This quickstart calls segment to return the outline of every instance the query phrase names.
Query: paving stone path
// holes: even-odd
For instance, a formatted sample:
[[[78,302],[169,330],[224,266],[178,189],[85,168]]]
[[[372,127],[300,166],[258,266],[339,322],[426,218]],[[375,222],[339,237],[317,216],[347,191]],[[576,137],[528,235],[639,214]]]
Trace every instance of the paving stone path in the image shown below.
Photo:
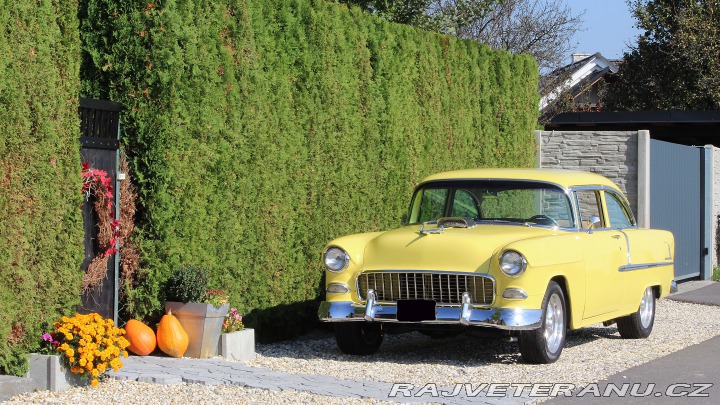
[[[117,372],[108,373],[111,378],[159,384],[172,384],[181,383],[213,385],[226,384],[277,391],[286,390],[303,391],[326,396],[361,398],[385,400],[407,403],[415,403],[438,402],[448,404],[480,404],[511,405],[530,403],[530,397],[487,397],[482,393],[476,397],[468,397],[463,391],[458,397],[434,397],[428,394],[415,398],[398,395],[395,399],[387,397],[393,387],[392,383],[346,380],[322,375],[294,374],[274,371],[266,368],[252,367],[240,363],[227,361],[220,359],[200,359],[133,356],[123,360],[123,367]],[[438,393],[451,392],[452,387],[437,387]],[[414,387],[412,392],[415,393],[423,387]]]

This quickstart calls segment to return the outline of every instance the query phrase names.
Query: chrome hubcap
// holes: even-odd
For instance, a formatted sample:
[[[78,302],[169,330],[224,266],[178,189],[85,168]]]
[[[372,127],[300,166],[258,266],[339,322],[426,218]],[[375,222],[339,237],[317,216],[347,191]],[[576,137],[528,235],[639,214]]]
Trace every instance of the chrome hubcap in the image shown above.
[[[555,353],[558,349],[561,343],[565,328],[564,321],[565,323],[562,302],[558,295],[552,294],[547,305],[545,316],[545,323],[544,336],[546,343],[547,349],[549,353]]]
[[[652,289],[648,287],[645,291],[640,305],[639,312],[641,323],[644,329],[650,326],[653,316],[654,310],[654,298],[653,294]]]

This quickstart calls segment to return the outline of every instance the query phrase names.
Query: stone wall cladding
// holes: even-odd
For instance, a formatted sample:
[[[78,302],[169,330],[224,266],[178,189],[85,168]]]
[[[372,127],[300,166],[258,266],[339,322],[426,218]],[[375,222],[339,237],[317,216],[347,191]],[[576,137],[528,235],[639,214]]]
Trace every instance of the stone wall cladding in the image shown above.
[[[610,179],[618,185],[628,198],[633,211],[637,216],[638,184],[638,131],[540,131],[540,167],[588,171],[602,175]]]

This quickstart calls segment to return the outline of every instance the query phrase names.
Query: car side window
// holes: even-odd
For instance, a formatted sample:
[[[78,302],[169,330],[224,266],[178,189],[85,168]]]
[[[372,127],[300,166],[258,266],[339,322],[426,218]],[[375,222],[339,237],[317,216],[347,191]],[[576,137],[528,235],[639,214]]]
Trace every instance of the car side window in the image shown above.
[[[449,190],[446,188],[428,188],[423,191],[418,217],[418,222],[423,222],[436,220],[444,215],[447,197]]]
[[[618,228],[622,229],[632,226],[632,221],[627,208],[614,193],[605,192],[605,200],[611,228]]]
[[[596,217],[600,219],[601,223],[600,228],[604,227],[599,192],[595,190],[580,190],[575,192],[576,197],[579,209],[580,225],[582,229],[593,229],[591,218]],[[598,226],[593,227],[598,229]]]
[[[480,215],[478,215],[477,205],[474,197],[466,190],[458,189],[455,193],[452,210],[451,216],[456,217],[465,217],[476,218]]]

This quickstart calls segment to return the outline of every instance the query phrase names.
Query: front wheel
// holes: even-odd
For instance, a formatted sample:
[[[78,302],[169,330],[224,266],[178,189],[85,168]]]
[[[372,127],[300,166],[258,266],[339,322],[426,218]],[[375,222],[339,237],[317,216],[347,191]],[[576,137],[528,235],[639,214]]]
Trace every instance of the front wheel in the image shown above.
[[[655,296],[652,287],[647,287],[642,298],[638,311],[629,315],[617,319],[617,326],[621,337],[628,339],[636,339],[648,337],[651,333],[654,325],[655,309]]]
[[[519,337],[519,346],[522,357],[526,362],[536,364],[546,364],[555,362],[560,356],[565,342],[566,334],[566,303],[563,291],[556,282],[551,281],[545,294],[542,305],[542,311],[543,313],[541,327],[538,329],[527,331],[521,331]]]
[[[337,345],[343,353],[353,355],[370,355],[376,352],[382,343],[384,335],[379,324],[362,322],[349,322],[347,323],[339,323],[335,324],[335,333]]]

